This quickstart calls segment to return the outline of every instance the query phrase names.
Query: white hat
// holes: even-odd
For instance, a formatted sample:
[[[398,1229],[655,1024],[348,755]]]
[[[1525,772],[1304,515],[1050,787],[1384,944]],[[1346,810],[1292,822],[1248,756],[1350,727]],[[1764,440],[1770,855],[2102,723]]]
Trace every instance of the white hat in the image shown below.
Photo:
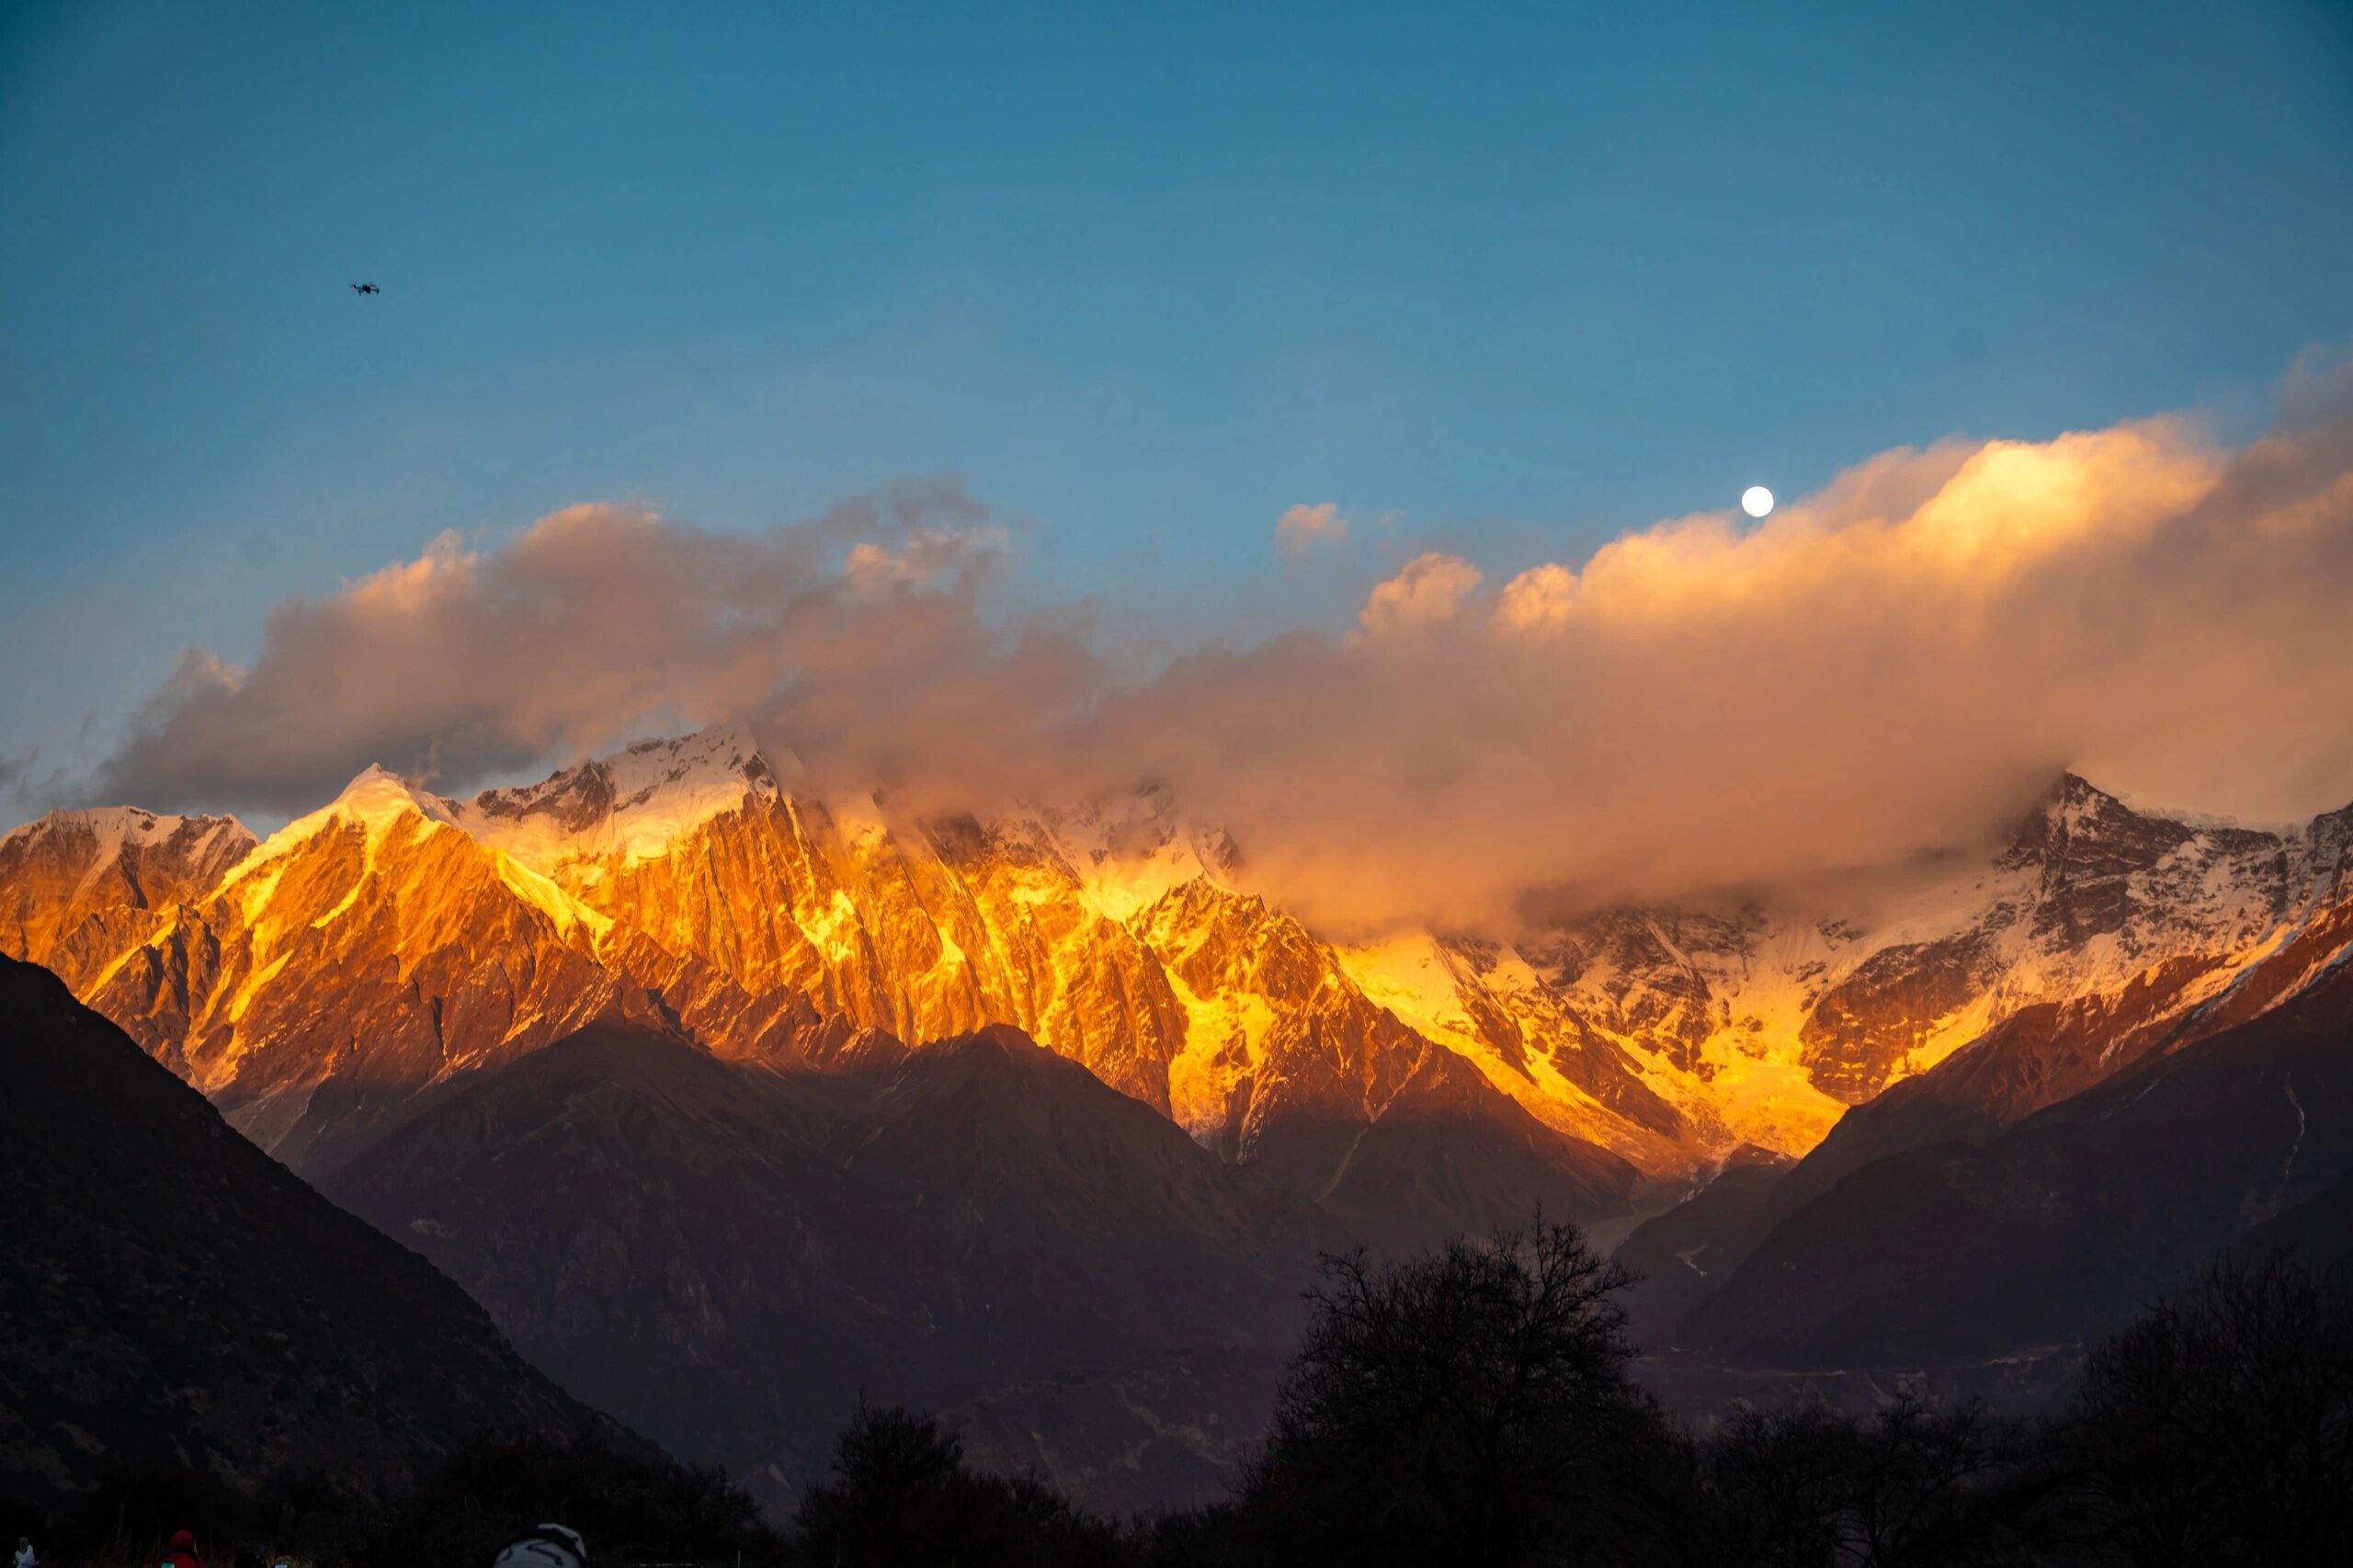
[[[507,1544],[495,1558],[492,1568],[587,1568],[588,1555],[585,1541],[578,1532],[560,1524],[543,1523]]]

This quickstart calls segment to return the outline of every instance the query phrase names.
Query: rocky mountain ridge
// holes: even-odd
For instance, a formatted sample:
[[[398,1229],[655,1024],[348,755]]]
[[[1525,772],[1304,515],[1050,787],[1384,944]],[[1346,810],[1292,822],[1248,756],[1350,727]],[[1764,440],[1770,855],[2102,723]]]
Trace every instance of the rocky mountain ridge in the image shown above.
[[[1776,1257],[1824,1273],[1841,1236],[1867,1267],[1905,1267],[1917,1279],[1930,1277],[1918,1240],[1838,1227],[1875,1203],[1901,1210],[1892,1193],[1908,1182],[1920,1204],[1951,1203],[1923,1173],[2000,1168],[2003,1159],[2043,1159],[2037,1175],[1976,1196],[2005,1227],[2041,1223],[2087,1245],[2084,1228],[2064,1232],[2069,1210],[2123,1211],[2120,1170],[2138,1169],[2140,1222],[2171,1231],[2176,1255],[2147,1249],[2120,1278],[2151,1284],[2172,1264],[2234,1241],[2238,1228],[2265,1221],[2271,1183],[2247,1177],[2249,1171],[2321,1179],[2353,1153],[2325,1112],[2326,1080],[2353,1041],[2353,860],[2343,853],[2353,813],[2336,812],[2313,824],[2312,858],[2278,866],[2284,900],[2296,914],[2245,954],[2174,952],[2138,972],[2122,988],[2021,1006],[1930,1069],[1854,1108],[1796,1164],[1733,1171],[1635,1230],[1619,1255],[1646,1277],[1635,1298],[1647,1333],[1663,1341],[1767,1350],[1739,1305],[1764,1293],[1802,1291]],[[2016,1261],[1989,1272],[2020,1298],[2010,1315],[2084,1330],[2115,1302],[2061,1289],[2072,1273],[2021,1271]],[[2311,1054],[2302,1099],[2290,1073],[2239,1081],[2215,1063],[2248,1057],[2247,1040],[2297,1039]],[[2199,1185],[2190,1152],[2236,1150]],[[2088,1161],[2073,1145],[2099,1141],[2109,1153]],[[1907,1222],[1936,1237],[1936,1224],[1918,1213]],[[1879,1330],[1881,1348],[1915,1343]],[[1905,1321],[1926,1321],[1927,1305],[1914,1303]]]
[[[1992,858],[1965,862],[1868,926],[1754,903],[1718,911],[1618,910],[1495,937],[1422,932],[1364,947],[1325,941],[1253,890],[1241,853],[1157,793],[1003,817],[909,820],[870,799],[824,794],[737,731],[641,744],[528,785],[451,801],[371,768],[333,802],[257,844],[222,820],[192,819],[106,861],[105,835],[60,812],[0,840],[0,949],[43,962],[298,1169],[327,1169],[466,1076],[607,1018],[669,1028],[736,1062],[807,1061],[874,1033],[917,1044],[1007,1023],[1175,1120],[1231,1160],[1296,1160],[1303,1181],[1324,1187],[1425,1062],[1451,1063],[1549,1131],[1553,1165],[1585,1149],[1624,1164],[1599,1185],[1689,1178],[1748,1146],[1802,1154],[1845,1113],[2031,1008],[2159,994],[2165,1017],[2207,1004],[2341,892],[2347,812],[2284,834],[2195,824],[2138,812],[2071,776]]]
[[[2221,1009],[2091,1085],[1976,1135],[1915,1137],[1877,1157],[1783,1177],[1794,1188],[1775,1207],[1782,1215],[1742,1257],[1717,1260],[1719,1284],[1674,1325],[1677,1338],[1752,1364],[1953,1367],[2081,1345],[2202,1267],[2214,1253],[2326,1199],[2353,1165],[2353,967],[2344,960],[2353,920],[2334,933],[2336,954],[2277,1005],[2242,1020]]]

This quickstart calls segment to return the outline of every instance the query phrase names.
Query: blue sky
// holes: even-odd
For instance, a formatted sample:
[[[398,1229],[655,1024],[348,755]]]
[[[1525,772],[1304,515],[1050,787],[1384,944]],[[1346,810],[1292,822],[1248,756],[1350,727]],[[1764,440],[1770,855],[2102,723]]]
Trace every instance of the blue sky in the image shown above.
[[[249,657],[269,604],[414,553],[442,528],[508,530],[573,501],[640,496],[710,528],[756,528],[905,476],[951,474],[1027,529],[1030,593],[1099,594],[1209,621],[1284,593],[1269,535],[1286,506],[1318,501],[1496,562],[1568,558],[1655,517],[1726,506],[1750,482],[1798,493],[1872,451],[1954,433],[2032,437],[2185,406],[2244,434],[2300,349],[2353,340],[2353,23],[2324,3],[1425,7],[11,6],[0,20],[0,756],[85,766],[186,643]]]

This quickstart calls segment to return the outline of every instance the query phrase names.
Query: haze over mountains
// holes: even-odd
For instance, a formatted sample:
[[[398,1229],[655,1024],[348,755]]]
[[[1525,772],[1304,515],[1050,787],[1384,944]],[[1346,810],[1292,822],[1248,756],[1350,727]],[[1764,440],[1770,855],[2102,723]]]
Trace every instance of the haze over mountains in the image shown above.
[[[1330,941],[1255,888],[1248,849],[1156,790],[980,821],[825,790],[737,731],[638,744],[529,786],[450,801],[371,767],[331,802],[259,843],[230,819],[61,811],[0,838],[0,949],[47,966],[259,1143],[462,1282],[540,1369],[690,1457],[721,1459],[775,1499],[790,1494],[858,1389],[951,1409],[987,1457],[1040,1463],[1090,1499],[1124,1505],[1205,1495],[1253,1439],[1312,1255],[1356,1237],[1404,1247],[1545,1210],[1633,1234],[1652,1339],[1755,1359],[1857,1355],[1938,1366],[2097,1330],[2138,1289],[2319,1197],[2353,1151],[2326,1093],[2281,1097],[2279,1074],[2338,1071],[2347,1045],[2353,807],[2280,833],[2148,815],[2069,776],[1988,856],[1950,858],[1902,898],[1842,919],[1763,900],[1703,909],[1620,908],[1488,933],[1404,931],[1375,946]],[[1971,1278],[2008,1304],[1984,1333],[1904,1333],[1924,1294],[1952,1296],[1938,1229],[1986,1184],[2090,1216],[2121,1181],[2166,1238],[2101,1254],[2056,1221],[2030,1245],[1984,1240]],[[1970,1234],[2017,1238],[2018,1211],[1979,1204]],[[1867,1301],[1878,1335],[1835,1308]],[[2191,1127],[2203,1158],[2170,1159]]]

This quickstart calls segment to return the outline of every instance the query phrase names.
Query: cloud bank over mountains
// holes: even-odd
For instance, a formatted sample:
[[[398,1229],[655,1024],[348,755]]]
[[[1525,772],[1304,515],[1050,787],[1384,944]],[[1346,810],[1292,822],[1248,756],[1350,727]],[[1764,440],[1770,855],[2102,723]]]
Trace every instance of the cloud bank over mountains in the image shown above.
[[[906,485],[759,535],[707,533],[640,505],[573,506],[495,542],[438,539],[415,559],[274,609],[248,669],[192,649],[139,713],[90,792],[158,808],[310,809],[371,760],[449,791],[657,732],[741,717],[832,785],[885,789],[910,811],[980,809],[1163,781],[1188,812],[1228,827],[1267,890],[1333,926],[1495,921],[1545,901],[1688,896],[1912,861],[1995,832],[2063,767],[2150,800],[2272,819],[2342,805],[2353,788],[2353,379],[2341,370],[2292,378],[2279,427],[2244,449],[2218,447],[2186,418],[2148,419],[2039,442],[1952,440],[1872,456],[1755,525],[1724,511],[1674,519],[1498,582],[1459,555],[1426,552],[1367,588],[1355,626],[1310,628],[1145,665],[1107,608],[1024,605],[1018,556],[986,509],[949,484]],[[1286,544],[1346,551],[1338,518],[1299,507]]]
[[[1095,672],[1077,638],[1048,631],[1064,618],[1041,616],[1013,631],[988,623],[983,598],[1011,563],[1005,531],[955,487],[925,483],[857,499],[812,520],[752,535],[708,533],[637,505],[570,506],[500,542],[476,546],[444,533],[414,560],[387,566],[324,596],[292,597],[273,608],[250,669],[194,648],[134,718],[127,742],[100,768],[97,792],[108,797],[290,812],[310,810],[371,761],[444,790],[613,744],[642,732],[774,710],[816,727],[961,726],[984,744],[991,713],[1044,714],[1062,693],[1085,697]]]

